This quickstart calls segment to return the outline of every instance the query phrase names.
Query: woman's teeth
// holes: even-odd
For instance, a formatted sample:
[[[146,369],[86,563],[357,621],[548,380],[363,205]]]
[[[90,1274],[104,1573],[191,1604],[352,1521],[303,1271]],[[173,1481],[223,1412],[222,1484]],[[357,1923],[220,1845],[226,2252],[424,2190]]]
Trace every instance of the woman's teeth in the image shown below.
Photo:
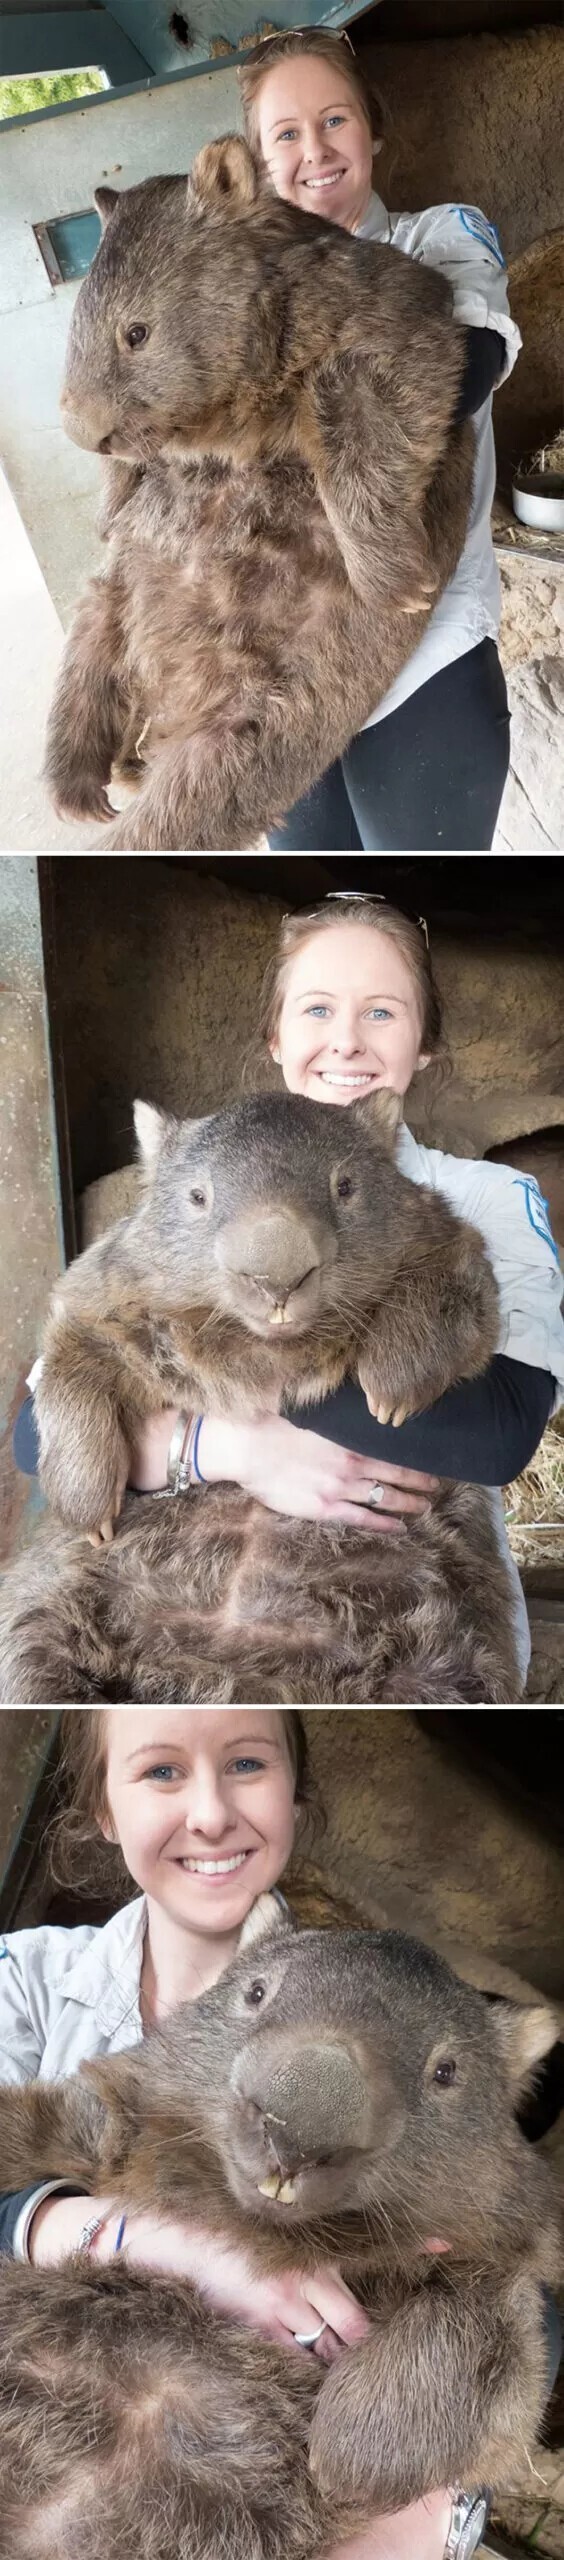
[[[210,1875],[229,1873],[242,1866],[250,1852],[245,1851],[228,1858],[218,1859],[205,1859],[183,1858],[180,1862],[188,1872]]]
[[[360,1088],[373,1083],[376,1077],[373,1073],[341,1075],[327,1071],[319,1071],[321,1080],[332,1085],[341,1087],[343,1086]]]
[[[310,190],[323,189],[333,186],[340,181],[345,174],[343,169],[315,178],[310,178],[302,182],[306,188]]]

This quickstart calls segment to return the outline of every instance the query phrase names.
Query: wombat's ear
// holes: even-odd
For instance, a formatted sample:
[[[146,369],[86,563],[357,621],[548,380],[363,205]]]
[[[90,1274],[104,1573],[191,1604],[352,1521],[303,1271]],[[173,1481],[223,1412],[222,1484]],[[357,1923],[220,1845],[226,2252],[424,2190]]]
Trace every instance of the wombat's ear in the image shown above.
[[[94,190],[94,203],[100,215],[103,230],[105,229],[113,211],[120,200],[118,191],[109,186],[103,185]]]
[[[367,1129],[379,1140],[389,1153],[393,1153],[396,1136],[403,1114],[403,1099],[388,1088],[380,1088],[351,1106],[354,1119]]]
[[[290,1911],[275,1891],[267,1891],[258,1897],[246,1919],[239,1944],[241,1952],[245,1952],[251,1944],[268,1934],[295,1934],[295,1924]]]
[[[511,2087],[516,2091],[525,2087],[534,2076],[537,2066],[560,2038],[563,2029],[557,2012],[546,2005],[525,2008],[500,2000],[492,2003],[491,2012],[494,2028],[502,2053]]]
[[[197,156],[188,179],[189,204],[196,200],[196,208],[203,212],[221,214],[238,213],[254,205],[259,189],[258,173],[249,147],[243,139],[236,135],[227,135],[219,140],[204,146]]]
[[[145,1170],[149,1172],[153,1171],[167,1138],[172,1132],[175,1125],[172,1120],[156,1108],[140,1100],[135,1100],[133,1113],[135,1130],[141,1162]]]

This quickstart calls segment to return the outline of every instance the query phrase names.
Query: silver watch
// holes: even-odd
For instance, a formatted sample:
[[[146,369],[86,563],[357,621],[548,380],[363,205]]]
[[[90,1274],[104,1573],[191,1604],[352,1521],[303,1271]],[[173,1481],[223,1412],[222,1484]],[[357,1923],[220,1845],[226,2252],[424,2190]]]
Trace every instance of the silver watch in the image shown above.
[[[487,2525],[490,2503],[489,2496],[486,2490],[467,2493],[457,2489],[453,2494],[453,2504],[450,2525],[443,2560],[472,2560],[472,2556],[478,2551]]]

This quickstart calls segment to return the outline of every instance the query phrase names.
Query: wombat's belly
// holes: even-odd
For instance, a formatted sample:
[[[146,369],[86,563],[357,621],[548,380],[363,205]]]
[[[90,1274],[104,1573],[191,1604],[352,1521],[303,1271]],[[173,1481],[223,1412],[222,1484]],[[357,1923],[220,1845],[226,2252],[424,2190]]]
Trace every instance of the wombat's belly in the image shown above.
[[[505,1568],[492,1548],[489,1515],[478,1489],[446,1488],[434,1512],[415,1521],[399,1536],[289,1519],[267,1511],[234,1488],[217,1488],[172,1503],[150,1502],[127,1508],[114,1545],[99,1569],[98,1586],[115,1662],[124,1679],[123,1697],[238,1701],[369,1703],[382,1699],[514,1701],[518,1688]]]
[[[263,724],[265,703],[291,705],[293,689],[305,687],[330,708],[337,741],[342,704],[342,745],[368,716],[390,675],[417,644],[426,615],[395,617],[389,628],[380,610],[371,615],[352,591],[330,526],[306,471],[279,466],[276,472],[231,472],[208,485],[206,471],[178,483],[174,506],[167,486],[156,498],[150,476],[120,523],[115,545],[124,600],[125,673],[132,709],[119,760],[139,776],[164,744],[209,741],[236,725]]]

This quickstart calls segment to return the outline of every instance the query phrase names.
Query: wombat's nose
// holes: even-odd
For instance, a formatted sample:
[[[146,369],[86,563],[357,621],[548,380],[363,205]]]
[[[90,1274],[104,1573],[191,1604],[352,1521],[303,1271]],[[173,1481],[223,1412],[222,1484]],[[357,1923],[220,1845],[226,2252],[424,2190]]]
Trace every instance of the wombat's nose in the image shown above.
[[[245,1278],[251,1278],[275,1316],[279,1313],[279,1319],[283,1323],[285,1310],[288,1300],[305,1281],[311,1277],[316,1265],[311,1265],[308,1270],[301,1274],[299,1280],[291,1280],[284,1284],[260,1272],[241,1274]]]
[[[363,2148],[369,2138],[370,2097],[359,2063],[344,2046],[323,2044],[299,2047],[295,2053],[280,2054],[260,2057],[257,2050],[240,2058],[232,2077],[240,2095],[251,2101],[273,2158],[285,2173],[353,2146]]]
[[[97,451],[104,447],[115,426],[115,420],[107,404],[94,399],[85,387],[83,392],[70,385],[64,385],[59,402],[66,435],[80,446],[88,450]]]
[[[269,1298],[283,1306],[292,1291],[297,1289],[319,1266],[320,1257],[310,1222],[305,1218],[282,1209],[278,1210],[255,1210],[253,1218],[239,1218],[226,1227],[218,1240],[218,1258],[225,1271],[237,1279],[250,1280]]]

